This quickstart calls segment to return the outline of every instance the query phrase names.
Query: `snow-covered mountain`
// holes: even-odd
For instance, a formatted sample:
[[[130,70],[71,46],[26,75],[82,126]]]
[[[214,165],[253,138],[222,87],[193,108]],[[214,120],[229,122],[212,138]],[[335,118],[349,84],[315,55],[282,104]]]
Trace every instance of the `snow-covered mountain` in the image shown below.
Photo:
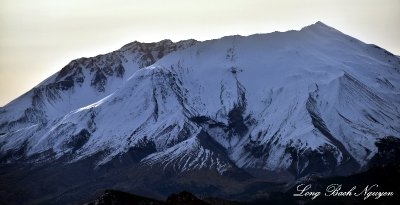
[[[210,170],[223,176],[236,170],[257,178],[266,173],[287,173],[295,179],[313,172],[327,175],[358,171],[365,167],[378,150],[375,143],[386,136],[400,137],[400,58],[374,45],[366,44],[319,22],[297,31],[278,32],[245,36],[229,36],[218,39],[201,42],[190,40],[174,43],[168,40],[155,43],[145,43],[133,42],[116,51],[103,55],[75,60],[28,92],[0,109],[0,155],[2,164],[25,163],[29,164],[42,163],[50,164],[61,159],[69,165],[95,156],[94,169],[121,160],[123,156],[128,154],[135,166],[145,169],[159,169],[175,173]]]

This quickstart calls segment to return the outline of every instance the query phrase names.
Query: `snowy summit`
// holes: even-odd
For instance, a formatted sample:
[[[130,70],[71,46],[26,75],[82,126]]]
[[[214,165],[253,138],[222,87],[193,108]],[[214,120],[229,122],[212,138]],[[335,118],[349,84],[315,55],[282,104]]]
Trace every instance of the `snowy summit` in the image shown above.
[[[289,181],[314,173],[331,175],[356,172],[364,168],[379,151],[376,143],[389,136],[400,137],[400,58],[377,46],[364,43],[322,23],[318,22],[297,31],[278,32],[245,36],[230,36],[201,42],[194,40],[175,42],[165,40],[155,43],[132,42],[108,54],[74,60],[56,73],[0,110],[0,159],[3,164],[46,164],[61,163],[68,167],[87,159],[94,170],[120,163],[127,164],[133,170],[158,170],[171,176],[187,173],[214,173],[220,176],[233,176],[235,172],[253,179],[285,175],[284,179],[277,177],[273,181]]]

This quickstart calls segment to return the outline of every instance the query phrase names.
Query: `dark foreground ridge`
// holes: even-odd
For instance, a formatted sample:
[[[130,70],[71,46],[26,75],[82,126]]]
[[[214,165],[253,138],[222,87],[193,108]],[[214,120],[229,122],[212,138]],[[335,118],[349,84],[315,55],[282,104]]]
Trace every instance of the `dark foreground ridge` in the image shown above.
[[[310,177],[301,182],[303,184],[310,184],[312,188],[308,191],[318,191],[322,192],[321,196],[317,197],[313,200],[306,196],[302,197],[295,197],[292,195],[299,192],[296,190],[297,184],[286,192],[270,192],[268,198],[262,198],[250,201],[243,202],[231,201],[219,198],[205,198],[199,199],[191,193],[186,191],[171,195],[164,201],[153,199],[115,190],[107,190],[91,202],[84,205],[266,205],[270,204],[274,205],[278,204],[287,205],[297,205],[301,204],[314,205],[320,204],[327,205],[341,205],[362,205],[383,204],[381,205],[398,204],[400,201],[400,165],[390,165],[386,166],[373,167],[366,172],[344,177],[332,177],[328,178]],[[338,184],[342,186],[341,191],[349,191],[354,186],[358,186],[357,191],[353,191],[353,194],[361,192],[367,185],[371,186],[377,183],[378,187],[375,189],[371,189],[371,192],[382,191],[395,193],[389,197],[380,197],[376,200],[374,195],[364,200],[365,195],[355,196],[322,196],[325,192],[325,188],[332,184]]]
[[[114,190],[106,190],[96,199],[92,202],[87,203],[84,205],[211,205],[204,201],[199,199],[195,196],[189,192],[185,191],[177,194],[173,194],[167,198],[165,202],[145,197],[139,196],[132,194],[120,191]]]

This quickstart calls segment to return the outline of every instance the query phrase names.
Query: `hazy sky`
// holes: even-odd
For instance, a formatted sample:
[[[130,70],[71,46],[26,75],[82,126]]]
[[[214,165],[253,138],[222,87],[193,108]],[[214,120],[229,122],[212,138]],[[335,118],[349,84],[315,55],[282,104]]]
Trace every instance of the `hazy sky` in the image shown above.
[[[247,35],[255,33],[264,33],[297,29],[315,22],[319,20],[365,42],[376,44],[400,56],[400,0],[279,0],[275,1],[259,0],[100,0],[0,0],[0,107],[27,91],[38,83],[59,70],[70,61],[79,57],[88,57],[118,49],[125,44],[135,40],[147,42],[157,41],[168,38],[176,41],[191,38],[202,40],[236,34]]]

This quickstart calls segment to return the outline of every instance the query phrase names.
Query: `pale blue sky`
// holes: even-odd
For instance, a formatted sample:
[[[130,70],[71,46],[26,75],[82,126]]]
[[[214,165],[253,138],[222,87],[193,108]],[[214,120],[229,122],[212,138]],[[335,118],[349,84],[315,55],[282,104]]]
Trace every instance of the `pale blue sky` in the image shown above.
[[[400,0],[281,0],[277,1],[253,0],[111,0],[0,0],[0,106],[4,105],[25,92],[47,77],[61,69],[64,65],[75,58],[109,52],[135,40],[147,42],[157,41],[168,38],[174,41],[192,38],[203,40],[236,34],[247,35],[255,33],[264,33],[297,29],[316,22],[321,21],[365,42],[376,44],[400,56]]]

